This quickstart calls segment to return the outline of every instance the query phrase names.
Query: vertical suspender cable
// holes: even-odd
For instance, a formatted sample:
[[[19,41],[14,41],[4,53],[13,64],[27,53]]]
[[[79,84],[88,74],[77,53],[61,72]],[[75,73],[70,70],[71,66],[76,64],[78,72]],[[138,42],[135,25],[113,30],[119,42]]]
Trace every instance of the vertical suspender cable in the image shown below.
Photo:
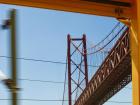
[[[67,56],[66,58],[66,62],[65,71],[64,84],[64,89],[63,94],[62,105],[64,105],[65,97],[66,84],[67,76]]]

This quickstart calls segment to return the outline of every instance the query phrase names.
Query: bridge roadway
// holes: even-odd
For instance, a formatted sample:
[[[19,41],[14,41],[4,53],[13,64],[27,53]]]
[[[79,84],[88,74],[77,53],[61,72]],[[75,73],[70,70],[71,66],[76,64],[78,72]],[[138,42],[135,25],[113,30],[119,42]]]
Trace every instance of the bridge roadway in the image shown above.
[[[114,95],[120,90],[124,87],[130,82],[131,82],[131,65],[130,48],[130,44],[129,40],[130,34],[129,29],[127,28],[111,50],[106,58],[101,65],[98,70],[95,74],[90,81],[88,85],[84,90],[77,100],[74,105],[101,105]]]

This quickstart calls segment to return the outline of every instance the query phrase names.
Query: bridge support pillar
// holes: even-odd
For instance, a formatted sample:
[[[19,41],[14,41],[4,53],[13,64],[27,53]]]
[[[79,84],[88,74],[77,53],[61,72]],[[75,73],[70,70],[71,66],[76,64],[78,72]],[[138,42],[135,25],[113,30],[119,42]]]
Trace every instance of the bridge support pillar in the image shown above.
[[[87,60],[87,56],[86,41],[86,37],[84,34],[82,38],[71,38],[69,34],[67,37],[68,47],[67,55],[68,59],[67,58],[68,62],[68,95],[69,99],[68,100],[69,104],[67,105],[74,105],[75,101],[76,101],[80,94],[78,93],[82,93],[86,85],[87,87],[88,83],[88,73]],[[79,60],[74,58],[76,57],[76,56],[81,58]],[[73,49],[74,47],[74,51]]]
[[[140,0],[133,0],[134,2],[133,6],[132,4],[133,8],[132,6],[133,11],[131,23],[131,50],[132,54],[131,52],[132,60],[132,83],[133,87],[132,85],[133,89],[133,105],[140,105]]]

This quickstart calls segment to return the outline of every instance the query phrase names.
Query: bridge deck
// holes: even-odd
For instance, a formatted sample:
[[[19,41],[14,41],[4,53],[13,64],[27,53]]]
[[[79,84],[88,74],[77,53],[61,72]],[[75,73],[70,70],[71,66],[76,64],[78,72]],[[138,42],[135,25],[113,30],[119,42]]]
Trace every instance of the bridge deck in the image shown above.
[[[75,104],[76,105],[101,105],[105,102],[111,97],[115,94],[121,89],[127,85],[131,80],[131,63],[129,39],[129,29],[127,28],[123,34],[112,49],[109,54],[104,61],[96,73],[91,80],[88,85],[78,99]]]

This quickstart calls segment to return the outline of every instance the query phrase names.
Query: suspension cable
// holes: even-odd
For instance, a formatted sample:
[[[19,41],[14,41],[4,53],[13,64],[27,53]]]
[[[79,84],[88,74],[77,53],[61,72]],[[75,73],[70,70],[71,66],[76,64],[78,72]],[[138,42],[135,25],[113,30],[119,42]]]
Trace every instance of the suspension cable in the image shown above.
[[[66,58],[66,66],[65,71],[64,84],[63,96],[62,101],[62,105],[64,105],[65,97],[66,85],[67,73],[67,56]]]

